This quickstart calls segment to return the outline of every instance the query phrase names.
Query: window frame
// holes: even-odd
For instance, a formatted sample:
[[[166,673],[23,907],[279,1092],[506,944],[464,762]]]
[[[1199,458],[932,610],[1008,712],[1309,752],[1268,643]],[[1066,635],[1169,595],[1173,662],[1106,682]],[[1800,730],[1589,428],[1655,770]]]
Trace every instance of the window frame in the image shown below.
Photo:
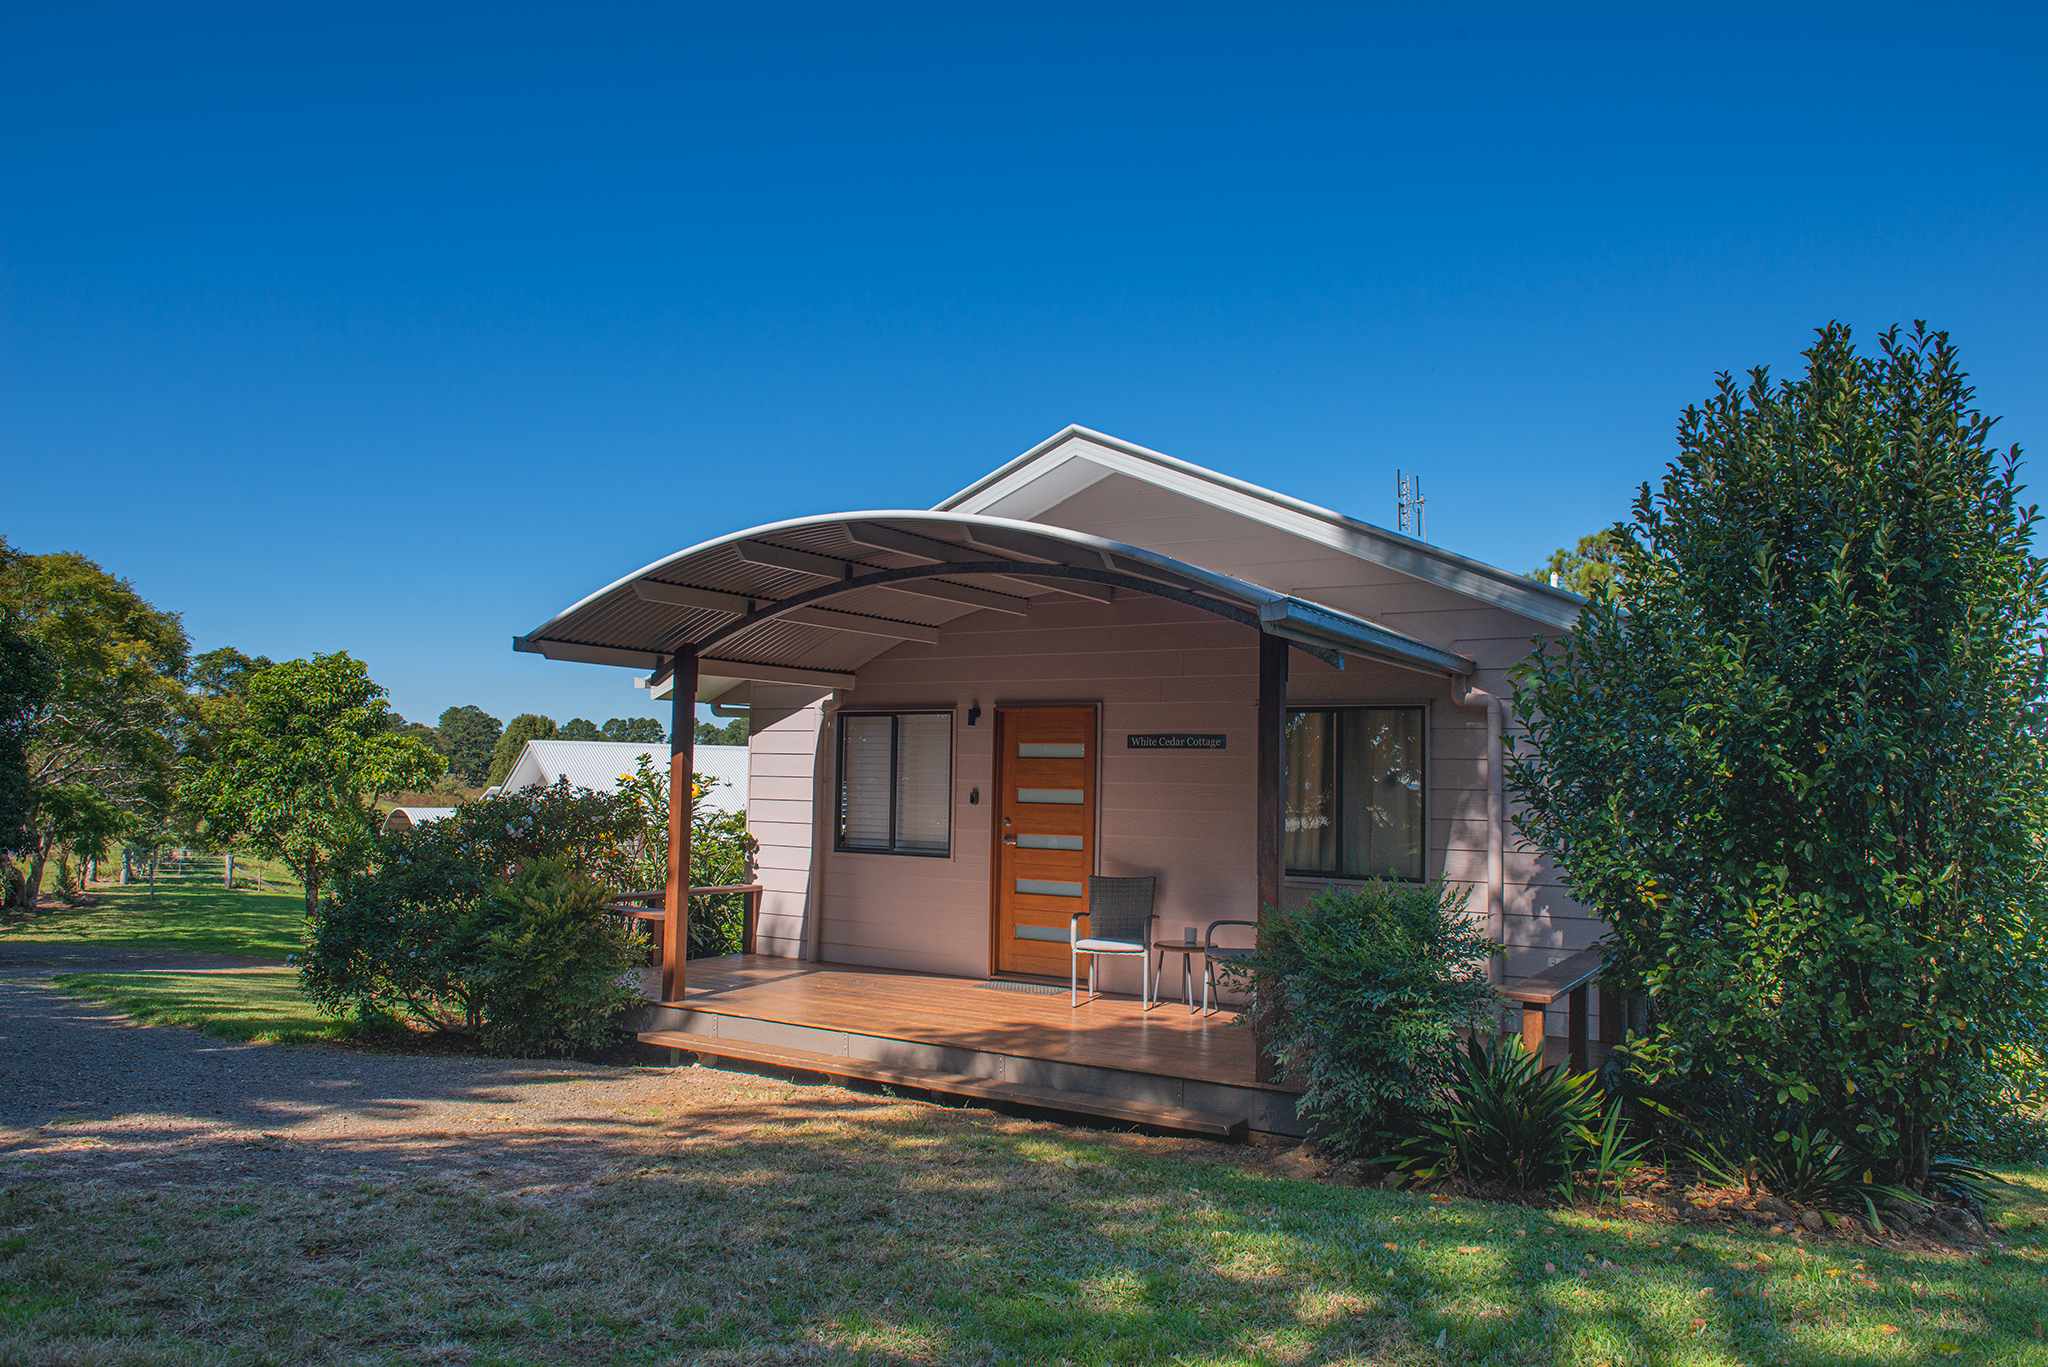
[[[1342,744],[1337,732],[1338,714],[1351,713],[1406,711],[1417,715],[1418,771],[1421,780],[1418,795],[1417,827],[1420,843],[1420,870],[1415,877],[1398,876],[1393,880],[1406,884],[1421,884],[1429,881],[1430,708],[1421,702],[1289,705],[1283,708],[1283,722],[1297,715],[1315,713],[1333,718],[1330,729],[1332,798],[1333,860],[1336,870],[1341,870],[1345,862],[1342,845],[1344,788],[1342,769]],[[1352,875],[1333,870],[1306,869],[1285,865],[1283,877],[1341,883],[1363,883],[1386,875],[1364,874]],[[1283,850],[1287,842],[1284,827],[1281,834]]]
[[[833,849],[834,853],[936,859],[953,858],[953,781],[956,741],[955,708],[905,708],[844,711],[837,713],[835,753]],[[945,848],[941,850],[900,849],[898,800],[901,764],[901,719],[910,716],[944,716],[947,720],[945,799]],[[889,827],[888,848],[846,844],[846,747],[849,739],[845,720],[859,717],[886,717],[890,719],[889,787],[887,801]]]

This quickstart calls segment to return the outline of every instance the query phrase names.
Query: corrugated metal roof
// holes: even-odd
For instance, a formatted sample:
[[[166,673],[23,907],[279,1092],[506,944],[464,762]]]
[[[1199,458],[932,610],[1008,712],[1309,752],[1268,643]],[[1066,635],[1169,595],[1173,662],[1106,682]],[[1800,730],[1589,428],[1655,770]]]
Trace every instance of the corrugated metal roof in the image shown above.
[[[382,825],[384,834],[394,834],[408,830],[418,825],[443,819],[452,815],[456,809],[451,807],[394,807],[387,815]]]
[[[668,746],[623,742],[555,740],[529,740],[500,790],[507,794],[538,786],[550,786],[564,778],[573,786],[600,792],[616,792],[622,775],[632,775],[644,754],[658,770],[665,770],[669,759]],[[695,772],[725,781],[723,786],[713,786],[704,800],[706,805],[723,812],[745,812],[748,794],[748,746],[695,745],[693,755]]]
[[[695,647],[701,658],[699,700],[726,692],[730,679],[752,678],[850,689],[855,669],[897,644],[982,608],[894,586],[927,584],[997,592],[1020,606],[1049,593],[1104,598],[1117,591],[1165,596],[1281,636],[1330,659],[1348,652],[1435,674],[1470,675],[1472,660],[1352,616],[1133,546],[1058,527],[974,514],[898,510],[844,513],[753,527],[677,553],[594,593],[514,642],[515,648],[554,658],[659,670],[680,647]],[[841,626],[787,615],[804,606],[866,619]],[[1314,607],[1316,631],[1304,634],[1286,604]]]

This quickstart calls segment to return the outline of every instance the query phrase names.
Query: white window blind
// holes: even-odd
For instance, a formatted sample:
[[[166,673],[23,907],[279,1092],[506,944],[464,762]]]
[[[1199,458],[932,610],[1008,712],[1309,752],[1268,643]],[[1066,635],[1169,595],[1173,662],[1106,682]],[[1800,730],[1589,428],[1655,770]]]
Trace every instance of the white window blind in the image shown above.
[[[893,718],[889,716],[850,716],[842,719],[843,743],[841,762],[841,846],[848,849],[887,850],[890,845],[890,794],[893,757]]]
[[[899,716],[897,724],[896,847],[906,853],[945,854],[949,850],[950,806],[951,714],[925,713]]]
[[[950,853],[952,714],[945,711],[889,714],[854,714],[841,716],[839,848],[845,850],[935,856]]]

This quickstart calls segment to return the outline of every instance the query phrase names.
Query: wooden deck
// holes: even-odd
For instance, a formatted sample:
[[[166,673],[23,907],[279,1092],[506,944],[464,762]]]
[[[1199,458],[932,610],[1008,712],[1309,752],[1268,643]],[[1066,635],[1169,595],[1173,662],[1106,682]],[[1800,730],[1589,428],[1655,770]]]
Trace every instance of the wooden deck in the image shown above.
[[[1245,1116],[1254,1129],[1299,1132],[1292,1110],[1296,1089],[1258,1081],[1252,1034],[1227,1010],[1200,1017],[1172,999],[1145,1010],[1136,998],[1107,996],[1073,1007],[1064,987],[1055,996],[1001,989],[982,981],[876,968],[745,955],[690,961],[683,1002],[657,1002],[658,980],[649,984],[650,999],[637,1028],[703,1035],[985,1077],[1029,1086]]]

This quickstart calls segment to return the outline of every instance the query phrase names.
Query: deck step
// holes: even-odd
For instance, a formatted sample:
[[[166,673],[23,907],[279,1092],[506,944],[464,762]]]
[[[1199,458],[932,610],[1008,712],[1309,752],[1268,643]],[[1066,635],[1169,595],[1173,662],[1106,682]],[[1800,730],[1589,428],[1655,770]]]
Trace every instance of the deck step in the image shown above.
[[[1008,1102],[1047,1110],[1095,1116],[1241,1142],[1248,1133],[1248,1118],[1112,1097],[1055,1090],[985,1078],[675,1031],[652,1031],[638,1034],[639,1042],[715,1057],[821,1074],[833,1078],[853,1078],[942,1094]]]

